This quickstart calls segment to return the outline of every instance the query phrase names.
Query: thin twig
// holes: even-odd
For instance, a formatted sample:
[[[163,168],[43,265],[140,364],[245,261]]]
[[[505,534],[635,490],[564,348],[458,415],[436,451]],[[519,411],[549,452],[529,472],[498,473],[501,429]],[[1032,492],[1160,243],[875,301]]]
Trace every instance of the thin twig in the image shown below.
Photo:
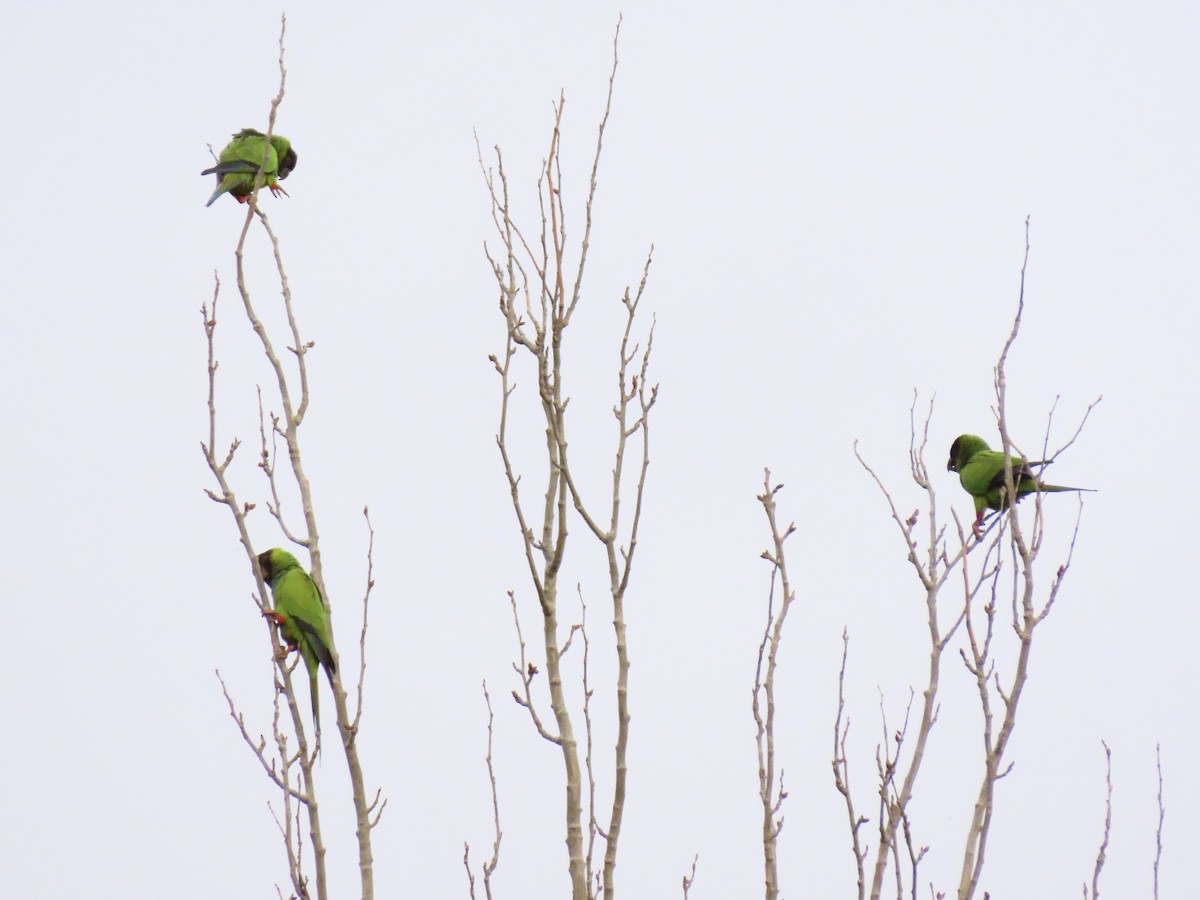
[[[1106,811],[1102,841],[1100,845],[1093,872],[1091,884],[1091,900],[1100,900],[1099,885],[1100,876],[1104,866],[1109,842],[1112,818],[1112,792],[1111,751],[1106,742],[1102,741],[1106,757]],[[1087,896],[1087,889],[1085,885],[1084,891],[1085,899]]]
[[[484,890],[486,900],[492,900],[491,877],[498,866],[502,836],[496,778],[493,759],[494,715],[485,679],[482,688],[488,712],[486,767],[487,765],[493,815],[493,850],[491,858],[483,864],[482,871]],[[469,858],[469,844],[464,843],[464,855],[463,859],[469,882],[469,894],[472,900],[476,897],[474,888],[475,881]]]
[[[689,892],[695,881],[696,873],[696,869],[698,861],[698,854],[695,854],[692,864],[690,874],[685,874],[682,878],[682,884],[683,900],[688,900]]]
[[[1162,855],[1163,843],[1162,839],[1165,814],[1165,810],[1163,798],[1163,780],[1161,758],[1161,745],[1156,743],[1157,797],[1158,808],[1159,814],[1156,829],[1156,850],[1153,868],[1153,900],[1158,900],[1159,892],[1159,868]]]
[[[850,726],[849,716],[844,718],[845,704],[844,684],[847,665],[849,639],[848,630],[844,628],[842,634],[843,650],[838,679],[838,707],[833,732],[833,771],[835,786],[844,799],[852,842],[852,849],[856,864],[858,897],[861,900],[865,897],[865,878],[864,861],[868,850],[860,842],[859,831],[869,820],[864,816],[859,816],[855,810],[850,784],[849,762],[846,753],[846,743]]]
[[[772,565],[768,598],[767,620],[759,646],[752,697],[752,711],[756,726],[756,741],[758,760],[759,796],[762,809],[761,836],[763,845],[765,900],[777,900],[779,889],[777,865],[779,835],[785,820],[780,814],[786,796],[781,768],[776,789],[775,723],[776,707],[774,688],[784,624],[795,595],[791,588],[787,570],[785,542],[796,530],[793,522],[782,530],[778,524],[775,496],[783,488],[782,484],[771,485],[770,469],[764,469],[763,493],[757,496],[767,517],[771,538],[771,549],[762,552],[761,557]],[[777,614],[774,608],[774,596],[777,578],[780,583],[782,597]],[[766,710],[762,711],[760,696],[765,696]]]

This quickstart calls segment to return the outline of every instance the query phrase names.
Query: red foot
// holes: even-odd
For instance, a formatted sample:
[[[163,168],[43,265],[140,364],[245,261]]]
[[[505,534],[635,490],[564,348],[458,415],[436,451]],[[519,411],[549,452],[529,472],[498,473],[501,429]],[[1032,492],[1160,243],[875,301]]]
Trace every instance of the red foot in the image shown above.
[[[977,515],[976,519],[972,525],[972,532],[976,540],[979,541],[982,539],[982,535],[981,526],[983,518],[982,512]]]

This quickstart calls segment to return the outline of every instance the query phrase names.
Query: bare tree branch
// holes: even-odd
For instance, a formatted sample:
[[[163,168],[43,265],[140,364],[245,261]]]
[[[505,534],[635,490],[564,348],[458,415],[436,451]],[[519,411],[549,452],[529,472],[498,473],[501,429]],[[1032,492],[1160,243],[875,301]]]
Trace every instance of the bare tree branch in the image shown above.
[[[1098,853],[1093,872],[1091,884],[1091,900],[1099,900],[1099,879],[1106,860],[1106,856],[1109,842],[1112,818],[1112,788],[1111,765],[1111,751],[1107,744],[1102,741],[1106,756],[1106,811],[1102,841]],[[1085,900],[1089,897],[1087,886],[1085,882],[1083,890]]]
[[[481,866],[485,900],[493,900],[491,885],[491,877],[498,866],[502,834],[498,801],[497,784],[493,760],[494,715],[485,679],[482,687],[488,714],[486,763],[490,785],[493,816],[493,850],[491,858]],[[469,860],[469,844],[464,843],[464,855],[463,860],[469,882],[469,896],[475,900],[475,880]]]
[[[690,875],[684,875],[682,879],[682,884],[683,900],[688,900],[689,892],[695,881],[696,873],[696,868],[698,861],[698,854],[695,855],[691,868]]]
[[[784,818],[780,814],[787,793],[784,787],[783,772],[780,768],[777,790],[775,774],[776,765],[774,728],[776,705],[774,689],[779,650],[787,614],[795,597],[788,577],[784,542],[795,532],[794,522],[781,530],[777,520],[775,496],[782,488],[783,484],[771,485],[770,469],[764,469],[764,491],[757,498],[764,508],[771,535],[772,547],[760,555],[772,565],[768,598],[767,620],[759,647],[752,696],[752,710],[756,728],[756,743],[758,760],[759,796],[762,807],[762,838],[764,857],[765,900],[777,900],[779,889],[777,866],[778,836],[783,828]],[[782,596],[777,614],[774,605],[776,580],[780,583]],[[762,710],[761,697],[765,697],[766,711]]]
[[[943,652],[964,620],[964,613],[959,611],[947,625],[940,621],[937,598],[948,577],[964,559],[965,546],[949,554],[943,540],[944,530],[938,523],[935,489],[924,460],[932,409],[932,400],[922,431],[916,429],[915,398],[910,413],[910,475],[926,496],[926,517],[928,521],[928,543],[924,552],[919,554],[915,530],[920,518],[920,509],[905,517],[900,514],[889,491],[855,446],[855,456],[880,489],[905,543],[907,558],[922,585],[929,642],[928,673],[912,748],[906,764],[901,763],[899,750],[907,740],[908,714],[903,729],[895,734],[895,754],[888,754],[885,746],[877,755],[880,780],[880,843],[876,849],[870,889],[867,895],[873,900],[880,898],[889,859],[895,859],[899,879],[897,832],[905,826],[908,806],[913,796],[927,747],[939,710],[938,696]],[[902,892],[904,887],[900,880],[896,888]],[[885,722],[885,743],[888,736]],[[862,851],[856,846],[856,856]]]
[[[1156,766],[1158,787],[1157,798],[1159,815],[1156,830],[1156,850],[1153,867],[1153,900],[1158,900],[1159,892],[1159,870],[1162,854],[1163,844],[1162,840],[1165,811],[1163,799],[1163,781],[1161,759],[1161,745],[1156,744]]]
[[[856,814],[850,785],[849,764],[846,752],[846,742],[851,723],[847,716],[843,721],[845,706],[844,686],[849,642],[848,630],[844,629],[842,635],[843,651],[838,680],[838,707],[833,732],[833,771],[835,787],[844,798],[857,873],[857,897],[861,900],[865,897],[865,874],[864,863],[867,853],[866,847],[862,845],[859,835],[860,830],[869,820],[864,816]]]
[[[657,386],[649,387],[646,379],[654,328],[647,333],[644,350],[634,337],[637,313],[648,275],[648,256],[637,292],[624,291],[626,319],[617,362],[618,392],[613,411],[617,426],[610,497],[604,514],[583,497],[573,469],[567,436],[567,410],[570,399],[564,388],[564,345],[566,332],[582,294],[605,129],[610,113],[617,63],[618,20],[608,92],[599,127],[584,210],[585,222],[574,263],[569,256],[566,203],[563,195],[560,150],[565,101],[561,94],[556,104],[549,148],[538,182],[540,233],[532,242],[512,220],[508,183],[499,147],[494,172],[480,160],[502,253],[484,248],[499,289],[499,308],[506,327],[504,352],[489,357],[501,381],[500,418],[496,441],[521,537],[522,549],[542,614],[544,663],[555,726],[551,733],[535,709],[531,686],[537,670],[527,659],[514,599],[510,592],[521,648],[517,669],[522,688],[512,693],[517,703],[528,710],[539,736],[559,746],[564,763],[568,860],[574,900],[588,900],[602,889],[606,900],[615,900],[614,874],[625,803],[629,730],[628,694],[628,658],[624,604],[636,546],[649,461],[649,414],[657,399]],[[597,818],[590,710],[591,685],[584,687],[585,758],[583,765],[564,686],[563,656],[570,647],[578,626],[570,626],[566,641],[559,645],[558,579],[565,559],[571,508],[604,547],[613,607],[614,646],[617,658],[616,713],[612,802],[604,824]],[[516,389],[514,362],[529,358],[536,372],[537,395],[545,424],[546,482],[540,505],[540,525],[521,494],[521,477],[510,452],[509,405]],[[631,513],[622,521],[622,493],[626,487],[626,451],[633,447],[640,453]],[[583,775],[589,779],[588,841],[585,853],[582,818]],[[595,837],[605,839],[603,872],[591,869]],[[590,651],[590,636],[580,627],[585,667]]]

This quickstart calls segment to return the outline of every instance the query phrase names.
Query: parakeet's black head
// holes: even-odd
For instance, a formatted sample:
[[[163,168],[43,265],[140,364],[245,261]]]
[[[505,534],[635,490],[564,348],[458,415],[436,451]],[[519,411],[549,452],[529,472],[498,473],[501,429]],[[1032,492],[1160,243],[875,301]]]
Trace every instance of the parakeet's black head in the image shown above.
[[[958,472],[957,453],[959,449],[961,438],[957,438],[952,444],[950,450],[949,458],[947,466],[947,471]]]
[[[259,554],[257,558],[265,582],[271,583],[283,573],[291,569],[300,567],[299,562],[294,555],[287,551],[277,547]]]
[[[281,180],[286,178],[296,166],[298,157],[289,139],[280,135],[273,135],[270,139],[278,159],[276,175],[277,179]]]
[[[960,472],[975,454],[989,449],[988,444],[981,438],[975,435],[964,434],[957,437],[951,445],[947,467],[947,471]]]
[[[286,179],[291,172],[296,166],[298,157],[295,151],[290,146],[279,162],[278,176],[279,180]]]
[[[263,580],[269,584],[273,579],[275,574],[275,568],[272,555],[273,550],[267,550],[257,556],[258,562],[262,574]]]

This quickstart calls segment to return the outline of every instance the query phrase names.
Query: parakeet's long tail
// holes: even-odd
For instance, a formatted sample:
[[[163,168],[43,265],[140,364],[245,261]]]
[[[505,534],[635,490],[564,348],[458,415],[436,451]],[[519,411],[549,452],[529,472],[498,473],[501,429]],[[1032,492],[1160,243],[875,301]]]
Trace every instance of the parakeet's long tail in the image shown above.
[[[1040,484],[1038,489],[1042,492],[1096,492],[1096,489],[1091,489],[1076,487],[1045,484]]]
[[[319,719],[319,694],[316,667],[314,666],[310,671],[310,683],[311,701],[315,731],[319,735],[321,730]]]
[[[218,186],[207,202],[206,204],[206,208],[211,206],[219,196],[220,196],[228,190],[219,183]]]

